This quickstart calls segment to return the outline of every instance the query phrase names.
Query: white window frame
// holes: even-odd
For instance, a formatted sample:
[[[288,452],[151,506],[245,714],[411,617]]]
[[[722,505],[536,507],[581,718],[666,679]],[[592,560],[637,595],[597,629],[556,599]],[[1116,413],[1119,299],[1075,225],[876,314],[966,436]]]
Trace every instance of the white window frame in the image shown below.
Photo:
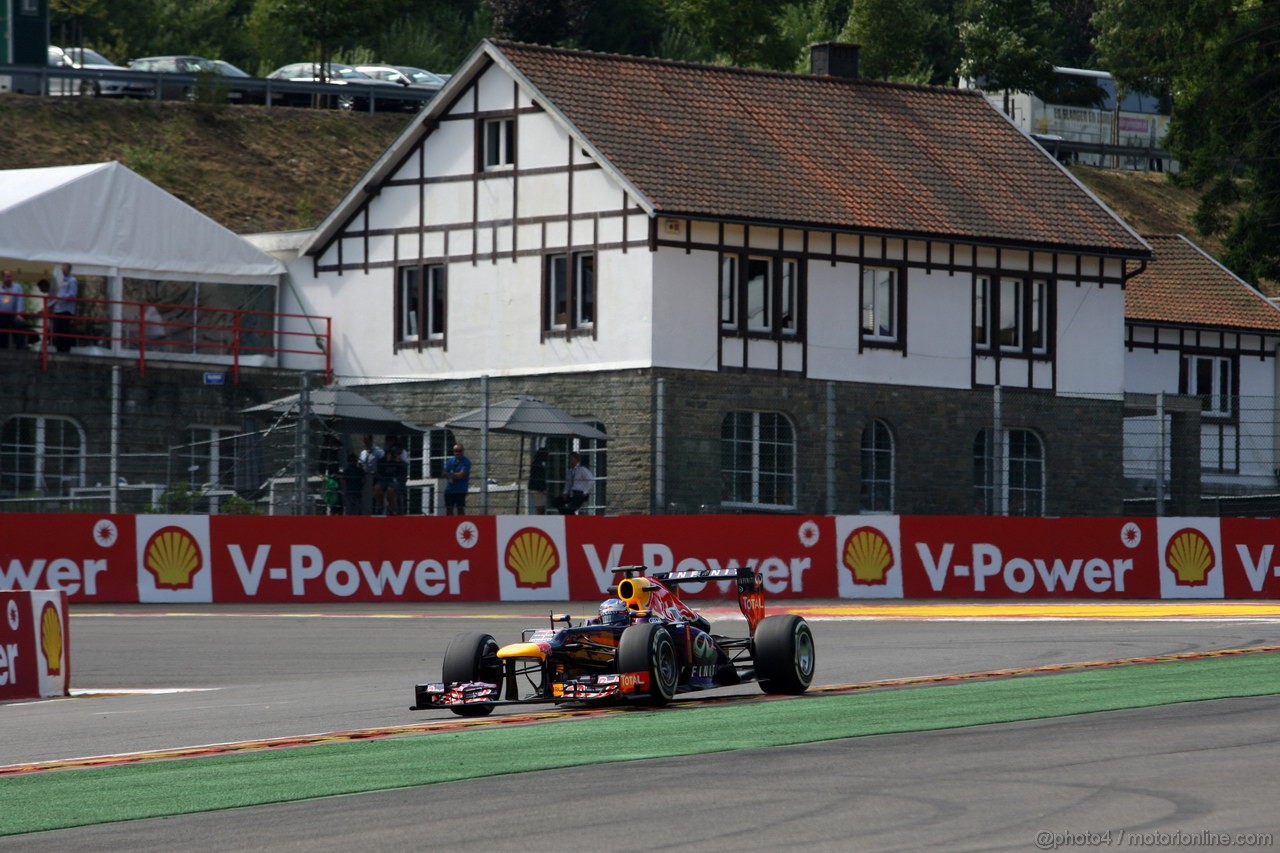
[[[861,513],[893,513],[895,503],[895,442],[892,430],[883,420],[873,419],[863,428],[860,445],[861,478],[860,509]],[[887,500],[882,506],[878,496],[887,490]]]
[[[746,330],[753,332],[768,332],[773,330],[773,259],[765,256],[749,255],[747,261],[744,288],[746,292]],[[762,267],[763,275],[756,274]]]
[[[866,267],[862,270],[861,293],[861,333],[863,340],[896,344],[899,340],[899,301],[901,297],[899,272],[896,268]]]
[[[730,508],[762,509],[783,511],[796,509],[796,448],[795,427],[787,416],[777,412],[740,410],[728,413],[722,423],[721,438],[721,473],[725,491],[720,505]],[[746,492],[738,490],[738,483],[746,475]],[[770,467],[768,463],[780,460],[780,464]],[[785,426],[786,438],[780,436]],[[745,459],[747,465],[739,464]]]
[[[41,497],[70,497],[71,489],[84,487],[86,479],[86,440],[84,428],[75,419],[60,416],[19,414],[0,422],[0,494],[11,493],[16,496],[33,493]],[[55,426],[65,435],[68,428],[72,429],[77,440],[78,448],[60,443],[58,447],[68,452],[54,452],[49,443]],[[34,421],[31,444],[23,444],[9,438],[11,430],[20,430],[20,421]],[[70,465],[52,466],[50,461],[68,458]],[[31,468],[24,471],[20,458],[31,459]],[[58,488],[50,489],[50,476],[54,478]]]
[[[1201,417],[1219,419],[1234,417],[1233,394],[1235,366],[1230,356],[1191,353],[1186,355],[1187,394],[1198,396],[1202,399]]]
[[[446,322],[447,273],[445,264],[400,266],[400,338],[401,342],[441,341],[445,338]],[[429,331],[425,337],[420,334],[423,327]]]
[[[511,117],[504,117],[485,120],[483,127],[483,162],[485,170],[501,170],[513,168],[515,161],[515,119]]]
[[[720,258],[720,324],[723,331],[737,331],[739,327],[738,318],[739,311],[738,300],[738,281],[737,277],[738,263],[738,256],[733,254],[722,254]]]
[[[1002,354],[1047,355],[1050,350],[1050,311],[1051,289],[1047,280],[1014,276],[978,276],[975,280],[973,301],[974,315],[973,320],[975,349],[991,352],[997,348]]]
[[[1001,431],[996,447],[992,447],[991,430],[981,429],[975,438],[974,449],[975,490],[978,494],[983,511],[991,515],[1044,516],[1047,496],[1046,451],[1043,439],[1033,430],[1013,428]]]
[[[594,325],[597,308],[596,256],[593,251],[563,252],[546,255],[545,259],[547,327],[549,331],[566,331],[591,329]],[[570,257],[573,264],[573,282],[568,281]]]

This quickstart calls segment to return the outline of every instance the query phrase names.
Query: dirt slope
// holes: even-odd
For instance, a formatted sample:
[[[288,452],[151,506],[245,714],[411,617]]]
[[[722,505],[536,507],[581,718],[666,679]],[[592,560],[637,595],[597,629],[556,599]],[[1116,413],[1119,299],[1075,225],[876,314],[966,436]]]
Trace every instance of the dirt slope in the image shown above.
[[[0,169],[36,167],[119,160],[234,231],[242,233],[308,227],[318,223],[407,125],[410,117],[400,114],[370,114],[290,108],[210,107],[182,103],[40,98],[0,95]],[[1140,233],[1183,233],[1214,253],[1219,246],[1196,235],[1190,219],[1195,205],[1194,193],[1174,187],[1165,175],[1078,167],[1074,173]]]

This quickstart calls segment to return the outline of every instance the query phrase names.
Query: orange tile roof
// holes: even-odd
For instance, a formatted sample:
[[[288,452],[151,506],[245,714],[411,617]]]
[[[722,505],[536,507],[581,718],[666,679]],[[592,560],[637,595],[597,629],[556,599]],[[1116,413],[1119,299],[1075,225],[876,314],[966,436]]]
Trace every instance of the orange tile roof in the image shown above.
[[[563,115],[660,213],[947,238],[1034,247],[1054,247],[1147,256],[1145,245],[1114,215],[975,91],[751,70],[575,51],[498,41],[493,46],[543,97],[548,108]]]
[[[1181,235],[1143,235],[1155,254],[1146,269],[1127,283],[1125,297],[1125,320],[1172,325],[1223,327],[1264,331],[1280,331],[1280,311],[1255,290]]]

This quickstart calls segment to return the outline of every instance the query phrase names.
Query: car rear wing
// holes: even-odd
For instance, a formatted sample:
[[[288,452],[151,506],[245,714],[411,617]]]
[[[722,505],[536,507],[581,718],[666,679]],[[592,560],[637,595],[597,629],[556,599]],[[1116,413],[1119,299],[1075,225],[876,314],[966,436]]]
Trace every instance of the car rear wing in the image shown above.
[[[765,614],[762,575],[749,566],[737,566],[678,571],[660,571],[647,574],[648,568],[642,565],[614,567],[613,572],[622,574],[624,578],[646,576],[661,583],[679,597],[679,587],[684,584],[735,581],[739,606],[749,625],[752,635]]]

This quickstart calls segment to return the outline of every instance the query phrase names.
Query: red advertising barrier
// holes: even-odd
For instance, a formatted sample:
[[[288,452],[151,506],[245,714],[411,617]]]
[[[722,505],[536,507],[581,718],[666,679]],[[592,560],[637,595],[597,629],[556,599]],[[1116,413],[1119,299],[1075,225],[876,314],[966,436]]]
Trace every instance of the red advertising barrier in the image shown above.
[[[616,566],[641,564],[660,571],[749,565],[761,574],[769,598],[928,599],[1077,599],[1280,598],[1280,522],[1251,519],[1171,518],[1026,518],[888,516],[640,516],[606,517],[516,516],[424,517],[279,517],[52,514],[0,516],[0,589],[59,589],[74,602],[375,602],[592,600],[606,595]],[[730,597],[733,591],[716,584],[684,590],[693,597]]]
[[[69,677],[69,642],[66,593],[52,590],[30,591],[0,590],[0,701],[67,695]]]

